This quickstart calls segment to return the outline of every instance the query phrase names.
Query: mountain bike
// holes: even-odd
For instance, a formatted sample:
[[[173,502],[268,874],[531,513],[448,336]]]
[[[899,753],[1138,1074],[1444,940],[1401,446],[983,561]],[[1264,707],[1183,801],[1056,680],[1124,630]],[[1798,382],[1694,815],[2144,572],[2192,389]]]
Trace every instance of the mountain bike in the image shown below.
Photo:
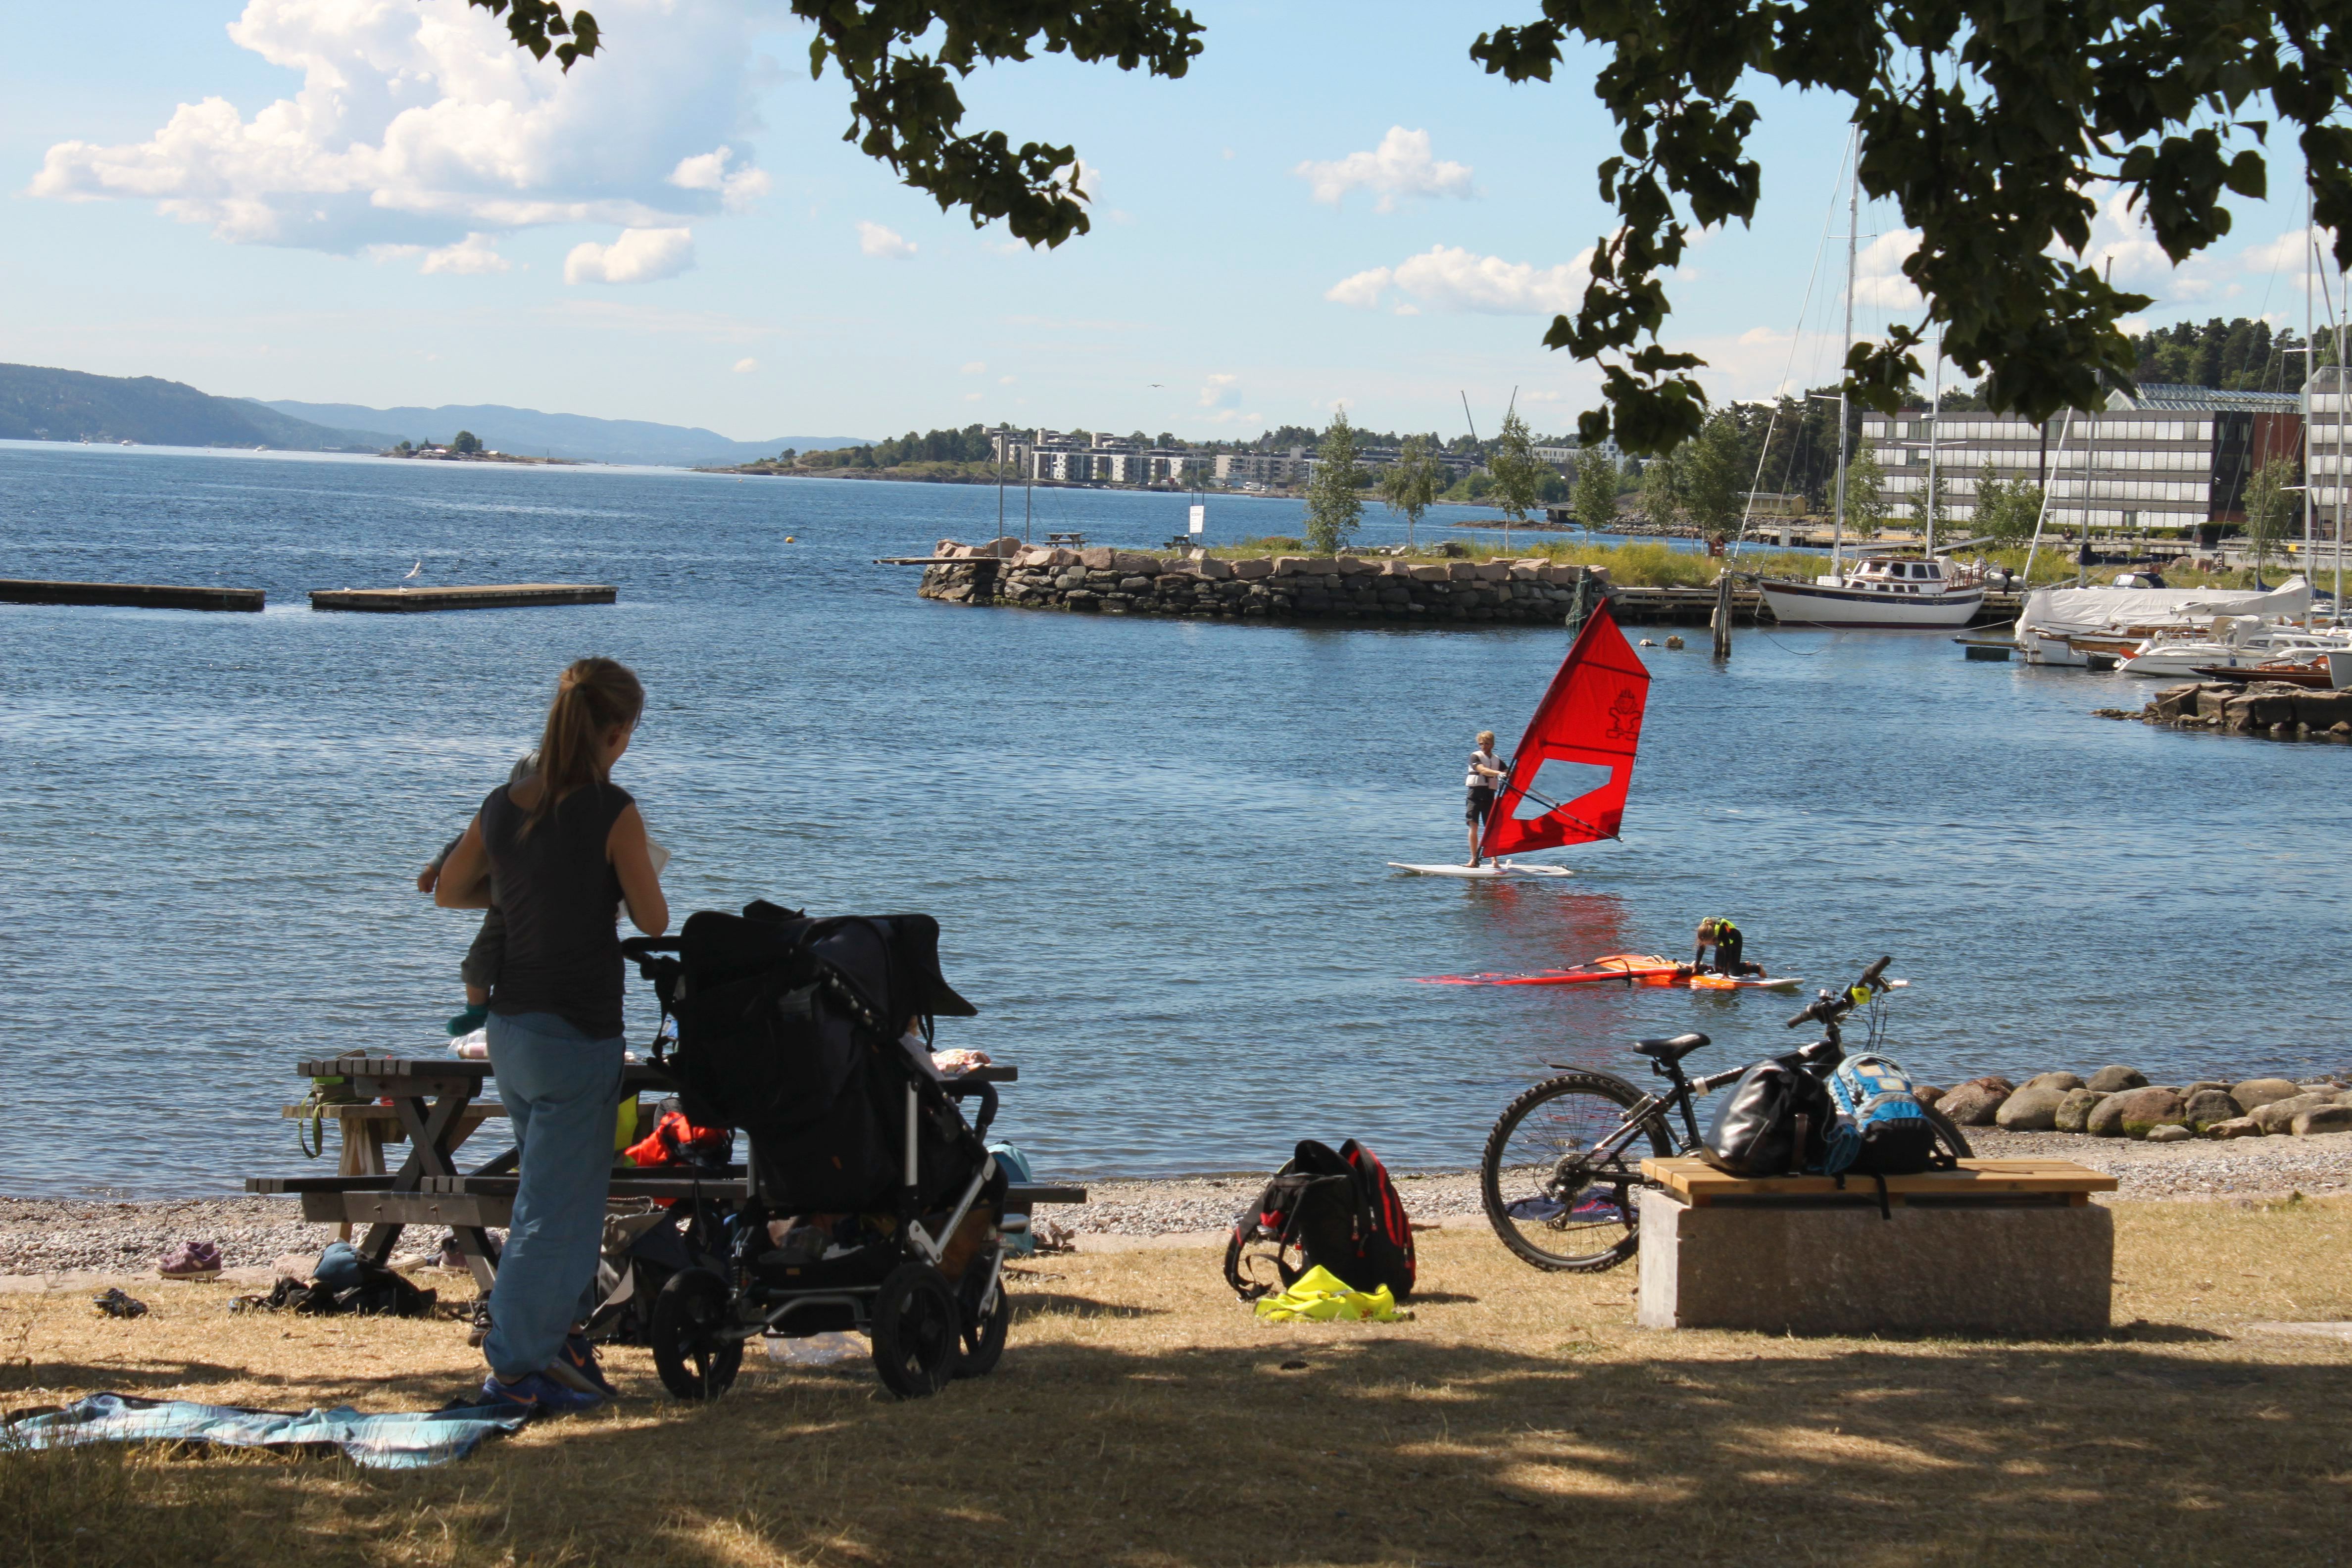
[[[1562,1074],[1529,1087],[1505,1110],[1487,1138],[1480,1170],[1483,1206],[1498,1237],[1514,1254],[1537,1268],[1555,1271],[1605,1271],[1633,1256],[1637,1247],[1635,1192],[1653,1184],[1640,1173],[1643,1159],[1689,1153],[1701,1143],[1695,1101],[1742,1077],[1745,1065],[1693,1079],[1685,1070],[1684,1058],[1712,1043],[1706,1034],[1696,1033],[1632,1042],[1665,1086],[1653,1093],[1609,1072],[1551,1062]],[[1877,1048],[1885,1032],[1885,998],[1905,983],[1883,978],[1891,958],[1882,957],[1843,992],[1821,991],[1816,1001],[1785,1022],[1790,1029],[1817,1022],[1823,1037],[1797,1049],[1803,1068],[1825,1079],[1845,1058],[1841,1024],[1858,1008],[1865,1009],[1868,1049]],[[1967,1140],[1947,1116],[1928,1106],[1926,1112],[1945,1151],[1955,1158],[1972,1157]]]

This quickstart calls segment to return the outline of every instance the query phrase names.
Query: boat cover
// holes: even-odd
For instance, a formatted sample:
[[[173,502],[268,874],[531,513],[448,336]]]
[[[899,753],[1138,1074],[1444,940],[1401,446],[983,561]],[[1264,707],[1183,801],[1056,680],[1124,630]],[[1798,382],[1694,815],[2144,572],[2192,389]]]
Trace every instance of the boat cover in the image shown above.
[[[2223,615],[2295,619],[2307,615],[2313,595],[2307,580],[2298,574],[2275,590],[2158,589],[2099,587],[2035,589],[2027,595],[2017,625],[2019,634],[2038,631],[2058,636],[2110,633],[2131,627],[2167,624],[2183,625]]]

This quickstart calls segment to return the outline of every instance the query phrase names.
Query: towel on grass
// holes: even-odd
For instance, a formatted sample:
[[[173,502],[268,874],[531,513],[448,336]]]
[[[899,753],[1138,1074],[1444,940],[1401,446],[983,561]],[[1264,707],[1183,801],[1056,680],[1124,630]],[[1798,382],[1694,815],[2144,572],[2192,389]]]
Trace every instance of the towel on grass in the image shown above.
[[[1255,1309],[1257,1316],[1278,1321],[1390,1321],[1411,1320],[1412,1312],[1397,1309],[1391,1289],[1384,1284],[1373,1292],[1358,1291],[1319,1265],[1307,1270],[1282,1293],[1259,1300]]]
[[[385,1468],[428,1468],[468,1456],[487,1437],[511,1434],[526,1424],[527,1415],[460,1405],[428,1413],[365,1415],[345,1406],[295,1415],[187,1402],[152,1400],[110,1393],[89,1395],[62,1409],[24,1416],[0,1425],[0,1446],[37,1449],[60,1448],[97,1442],[187,1442],[285,1450],[338,1449],[362,1467]]]

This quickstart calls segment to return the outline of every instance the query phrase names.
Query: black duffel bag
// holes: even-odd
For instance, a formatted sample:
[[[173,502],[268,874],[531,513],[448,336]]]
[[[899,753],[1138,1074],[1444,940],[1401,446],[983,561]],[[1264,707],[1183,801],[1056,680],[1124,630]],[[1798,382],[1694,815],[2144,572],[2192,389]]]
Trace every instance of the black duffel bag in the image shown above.
[[[1789,1176],[1822,1167],[1835,1109],[1825,1085],[1805,1068],[1797,1052],[1765,1058],[1748,1068],[1720,1104],[1697,1152],[1711,1167],[1737,1177]]]

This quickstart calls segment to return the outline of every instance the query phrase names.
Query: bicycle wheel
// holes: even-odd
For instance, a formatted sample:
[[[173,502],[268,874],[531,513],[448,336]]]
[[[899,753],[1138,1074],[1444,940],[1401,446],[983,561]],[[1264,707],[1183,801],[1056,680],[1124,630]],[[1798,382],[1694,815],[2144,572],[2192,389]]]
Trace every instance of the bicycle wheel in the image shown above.
[[[1507,1249],[1537,1268],[1555,1271],[1597,1271],[1612,1268],[1633,1255],[1637,1243],[1633,1204],[1642,1158],[1674,1152],[1660,1120],[1654,1118],[1619,1152],[1596,1163],[1591,1152],[1623,1124],[1625,1112],[1643,1098],[1633,1085],[1606,1073],[1577,1071],[1539,1083],[1524,1091],[1505,1110],[1489,1134],[1481,1165],[1482,1198],[1489,1222]]]
[[[1958,1126],[1944,1113],[1933,1106],[1923,1106],[1927,1119],[1935,1130],[1937,1139],[1955,1159],[1974,1158],[1972,1148]]]

